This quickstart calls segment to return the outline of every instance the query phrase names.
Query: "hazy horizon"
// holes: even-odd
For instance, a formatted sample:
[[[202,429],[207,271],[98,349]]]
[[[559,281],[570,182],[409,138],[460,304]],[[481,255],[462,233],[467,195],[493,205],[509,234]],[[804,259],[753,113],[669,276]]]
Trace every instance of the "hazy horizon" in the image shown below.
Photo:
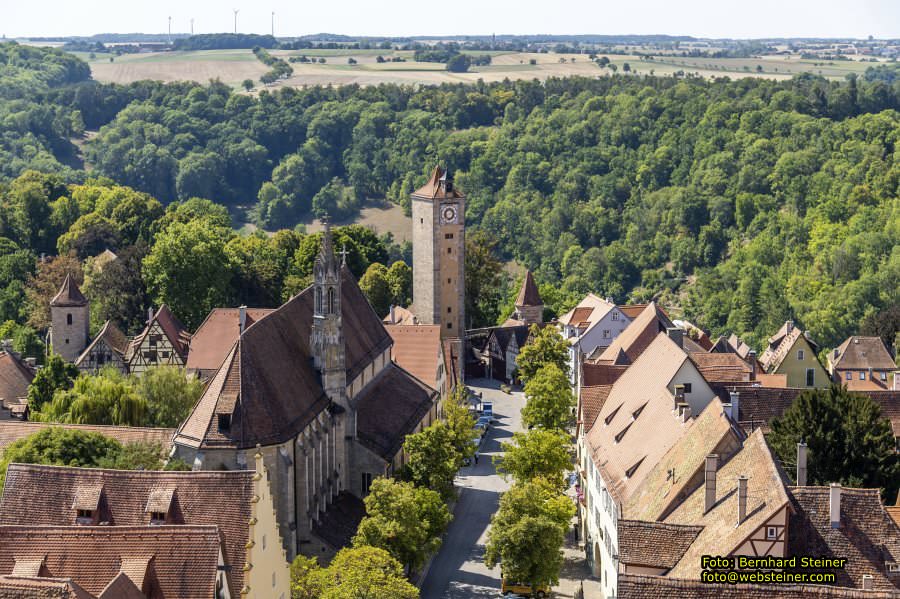
[[[393,37],[471,35],[672,35],[706,38],[756,39],[775,38],[811,38],[900,39],[900,3],[895,0],[859,0],[852,5],[842,0],[794,1],[758,0],[749,4],[709,0],[647,0],[637,8],[620,3],[607,6],[585,0],[573,0],[557,11],[532,2],[457,0],[450,12],[440,5],[427,6],[412,0],[396,0],[389,5],[377,5],[359,0],[348,0],[341,4],[319,4],[305,7],[283,0],[249,4],[242,0],[224,4],[210,0],[142,2],[124,5],[110,0],[84,0],[78,3],[54,1],[30,4],[21,2],[4,8],[0,33],[8,38],[84,36],[105,33],[167,33],[168,17],[172,16],[172,33],[190,33],[190,20],[194,19],[194,33],[230,32],[234,30],[233,9],[238,9],[238,33],[270,33],[274,10],[276,36],[287,37],[326,32],[351,36]]]

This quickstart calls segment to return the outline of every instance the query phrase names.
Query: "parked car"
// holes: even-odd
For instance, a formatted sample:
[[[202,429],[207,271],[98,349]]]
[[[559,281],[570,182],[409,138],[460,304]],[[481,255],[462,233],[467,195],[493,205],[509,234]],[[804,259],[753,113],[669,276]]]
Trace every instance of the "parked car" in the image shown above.
[[[489,429],[492,421],[492,418],[489,416],[480,416],[476,422],[476,426],[480,424],[484,425],[485,429]]]
[[[481,413],[483,417],[487,417],[493,420],[493,407],[492,402],[482,402],[480,414]]]
[[[540,586],[533,588],[527,584],[510,582],[504,578],[501,584],[501,592],[504,596],[509,597],[516,595],[527,597],[545,598],[550,596],[550,587],[545,585]]]

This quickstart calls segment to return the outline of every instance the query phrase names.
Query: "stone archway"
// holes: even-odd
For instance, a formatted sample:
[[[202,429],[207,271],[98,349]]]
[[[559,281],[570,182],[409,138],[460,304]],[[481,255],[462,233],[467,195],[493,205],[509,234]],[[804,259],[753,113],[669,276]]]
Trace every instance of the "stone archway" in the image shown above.
[[[601,551],[599,543],[595,541],[593,549],[593,558],[591,561],[591,571],[592,575],[599,578],[602,574],[601,561]]]

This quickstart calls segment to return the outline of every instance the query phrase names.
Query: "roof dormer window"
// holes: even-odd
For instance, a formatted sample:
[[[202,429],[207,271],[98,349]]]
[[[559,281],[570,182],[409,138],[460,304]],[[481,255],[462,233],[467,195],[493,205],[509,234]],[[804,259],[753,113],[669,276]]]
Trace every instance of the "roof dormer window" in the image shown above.
[[[174,487],[163,487],[152,489],[149,494],[146,506],[144,511],[149,514],[149,524],[152,526],[158,526],[165,525],[169,520],[175,490]]]
[[[150,523],[151,526],[155,526],[164,525],[166,522],[166,514],[163,512],[151,512]]]
[[[76,524],[83,525],[90,525],[94,523],[94,510],[80,510],[76,510]]]

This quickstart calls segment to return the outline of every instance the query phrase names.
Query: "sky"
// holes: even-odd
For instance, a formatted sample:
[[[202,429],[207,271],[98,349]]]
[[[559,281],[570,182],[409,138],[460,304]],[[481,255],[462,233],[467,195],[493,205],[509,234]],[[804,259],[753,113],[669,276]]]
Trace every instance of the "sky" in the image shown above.
[[[0,35],[11,37],[85,35],[100,33],[165,33],[169,15],[173,20],[172,32],[190,32],[190,19],[194,19],[194,33],[233,31],[233,9],[239,9],[237,31],[247,33],[270,33],[271,14],[274,10],[276,36],[290,36],[324,32],[372,36],[524,34],[664,34],[714,38],[807,37],[900,38],[900,0],[639,0],[631,3],[626,0],[568,0],[562,3],[531,0],[457,0],[431,3],[420,0],[339,0],[302,2],[295,0],[179,0],[0,0]]]

